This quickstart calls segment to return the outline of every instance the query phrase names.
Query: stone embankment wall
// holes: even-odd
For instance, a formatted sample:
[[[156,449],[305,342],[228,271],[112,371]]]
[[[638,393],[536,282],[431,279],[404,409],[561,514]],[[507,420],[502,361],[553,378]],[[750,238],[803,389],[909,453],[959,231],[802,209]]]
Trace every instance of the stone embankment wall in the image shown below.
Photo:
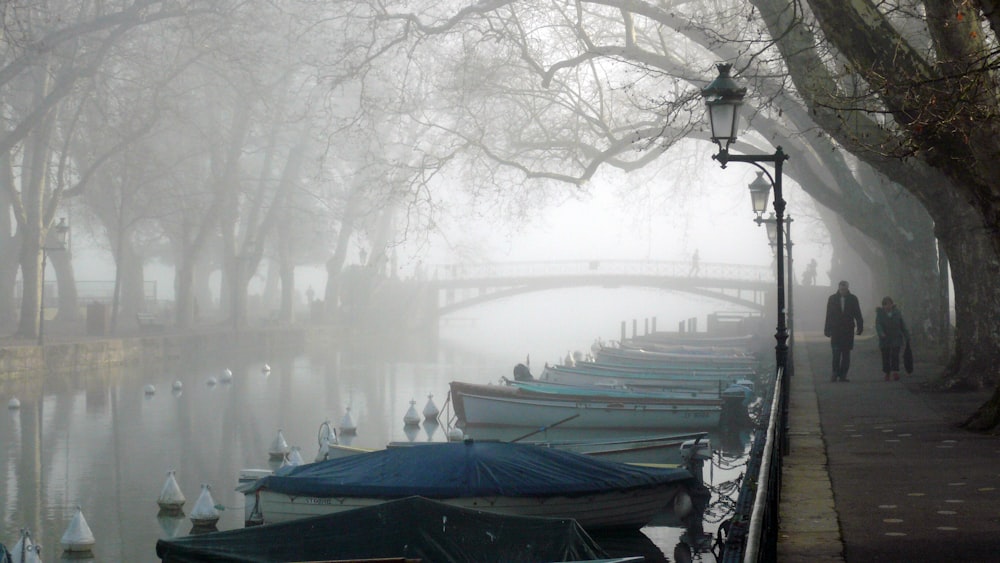
[[[210,355],[222,350],[252,350],[263,356],[273,350],[302,350],[312,342],[329,342],[341,333],[335,328],[298,328],[247,330],[236,333],[232,331],[152,334],[128,338],[91,339],[76,341],[60,341],[47,343],[42,347],[35,345],[13,345],[0,347],[0,380],[30,376],[52,372],[70,372],[112,366],[140,363],[168,362],[186,356]]]

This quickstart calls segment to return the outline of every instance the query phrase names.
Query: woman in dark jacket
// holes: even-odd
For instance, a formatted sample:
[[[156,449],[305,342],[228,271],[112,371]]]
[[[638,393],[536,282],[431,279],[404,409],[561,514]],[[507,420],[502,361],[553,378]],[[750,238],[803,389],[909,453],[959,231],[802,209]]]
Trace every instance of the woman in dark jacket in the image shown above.
[[[876,326],[882,358],[882,366],[885,381],[900,380],[899,364],[900,351],[909,340],[909,334],[901,313],[895,306],[891,297],[887,296],[882,299],[882,307],[876,308]]]

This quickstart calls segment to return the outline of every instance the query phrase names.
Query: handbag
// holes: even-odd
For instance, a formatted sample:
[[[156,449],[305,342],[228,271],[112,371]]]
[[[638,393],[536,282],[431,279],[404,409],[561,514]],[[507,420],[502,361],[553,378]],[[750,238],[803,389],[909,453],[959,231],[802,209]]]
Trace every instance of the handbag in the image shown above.
[[[909,340],[907,340],[903,355],[904,368],[907,374],[913,374],[913,356],[912,351]]]

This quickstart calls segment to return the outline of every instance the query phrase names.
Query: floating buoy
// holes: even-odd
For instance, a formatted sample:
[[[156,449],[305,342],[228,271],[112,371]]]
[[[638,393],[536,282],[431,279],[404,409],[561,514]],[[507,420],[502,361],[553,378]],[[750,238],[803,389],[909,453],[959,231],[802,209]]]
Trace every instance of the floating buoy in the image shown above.
[[[217,380],[214,376],[210,376],[206,382],[208,386],[213,387],[217,384]]]
[[[21,405],[20,401],[16,397],[9,399],[8,405],[8,409],[13,410],[19,409]]]
[[[201,492],[189,517],[190,520],[195,527],[214,527],[220,518],[220,513],[210,493],[210,488],[208,484],[201,484]]]
[[[349,434],[347,435],[355,434],[357,429],[355,424],[351,416],[350,411],[350,407],[347,407],[346,411],[343,417],[340,422],[339,429],[341,434]]]
[[[178,380],[173,383],[172,388],[177,391],[182,390],[183,385],[181,381]]]
[[[77,505],[75,514],[62,537],[60,543],[64,551],[75,552],[90,552],[95,544],[95,538],[84,517],[81,508]]]
[[[439,410],[433,401],[433,394],[428,394],[428,400],[423,410],[423,415],[426,420],[436,420],[439,414]]]
[[[154,385],[151,384],[147,384],[144,389],[145,394],[147,395],[151,395],[155,394],[156,390]]]
[[[180,534],[180,526],[184,519],[183,515],[167,514],[162,513],[157,515],[157,520],[164,534],[164,537],[168,539],[176,537]]]
[[[464,434],[462,430],[456,427],[448,430],[447,436],[449,441],[460,441],[464,440]]]
[[[328,420],[320,424],[317,439],[318,439],[319,451],[314,461],[318,462],[328,459],[331,445],[338,443],[336,432],[333,428]]]
[[[304,464],[304,460],[301,455],[299,446],[292,446],[288,454],[283,461],[282,466],[299,466]]]
[[[438,422],[435,420],[426,420],[421,424],[427,436],[427,441],[430,442],[434,441],[434,436],[439,426]]]
[[[414,426],[419,425],[421,419],[420,418],[415,409],[415,400],[410,400],[410,406],[403,418],[405,425],[410,426]]]
[[[157,502],[160,508],[164,513],[171,514],[180,513],[186,500],[176,480],[174,470],[169,470],[164,484]]]
[[[13,563],[41,563],[41,559],[39,555],[41,547],[35,544],[31,539],[30,532],[26,529],[20,529],[20,537],[18,541],[11,550],[12,559]]]
[[[271,367],[266,363],[264,363],[261,371],[266,374],[270,372],[271,371]]]
[[[290,450],[288,444],[284,438],[282,430],[280,428],[270,446],[268,453],[271,460],[283,460]]]
[[[232,371],[228,367],[222,371],[220,378],[223,383],[228,383],[232,381],[233,375]]]
[[[415,442],[419,433],[420,429],[418,425],[404,425],[403,430],[408,442]]]

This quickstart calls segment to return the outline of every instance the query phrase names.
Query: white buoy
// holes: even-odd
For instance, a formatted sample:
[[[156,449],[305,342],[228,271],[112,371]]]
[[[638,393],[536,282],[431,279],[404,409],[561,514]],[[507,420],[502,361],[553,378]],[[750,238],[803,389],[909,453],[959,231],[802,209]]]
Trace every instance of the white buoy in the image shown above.
[[[271,367],[266,363],[264,363],[261,371],[266,374],[270,372],[271,371]]]
[[[161,513],[157,515],[157,519],[165,538],[173,538],[180,535],[180,526],[184,519],[182,515]]]
[[[439,414],[439,410],[433,401],[433,395],[429,393],[428,400],[423,410],[423,415],[426,420],[436,420]]]
[[[217,384],[217,380],[214,376],[210,376],[206,382],[208,386],[213,387]]]
[[[21,529],[20,533],[20,537],[11,550],[12,559],[13,563],[42,563],[40,556],[41,547],[37,545],[31,540],[30,533],[25,529]]]
[[[339,430],[341,434],[345,434],[350,435],[355,434],[357,429],[355,424],[351,416],[350,411],[350,407],[347,407],[344,415],[340,422]]]
[[[288,445],[280,428],[270,446],[268,453],[271,460],[283,460],[290,450]]]
[[[173,382],[172,386],[173,390],[177,391],[182,390],[183,385],[181,381],[177,380],[178,381]]]
[[[161,510],[167,513],[180,513],[186,500],[176,480],[174,470],[169,470],[164,484],[157,502]]]
[[[299,466],[304,464],[304,460],[301,455],[300,448],[297,446],[292,446],[288,454],[283,461],[282,466]]]
[[[232,381],[233,375],[232,371],[228,368],[223,370],[220,379],[223,383],[228,383]]]
[[[155,394],[156,390],[154,385],[151,384],[147,384],[144,389],[145,394],[147,395],[151,395]]]
[[[462,430],[456,427],[448,430],[447,436],[449,441],[460,441],[464,440],[464,434]]]
[[[61,545],[65,551],[74,552],[90,552],[95,544],[95,538],[83,515],[81,507],[77,506],[75,514],[63,535],[60,541]]]
[[[410,400],[410,406],[403,418],[405,425],[410,426],[414,426],[419,425],[420,421],[420,417],[417,413],[415,407],[415,400]]]
[[[21,405],[21,404],[18,398],[14,397],[9,400],[8,405],[8,409],[13,410],[19,409]]]
[[[193,525],[197,527],[211,527],[215,525],[221,516],[210,493],[210,488],[208,484],[201,484],[201,492],[189,517]]]

